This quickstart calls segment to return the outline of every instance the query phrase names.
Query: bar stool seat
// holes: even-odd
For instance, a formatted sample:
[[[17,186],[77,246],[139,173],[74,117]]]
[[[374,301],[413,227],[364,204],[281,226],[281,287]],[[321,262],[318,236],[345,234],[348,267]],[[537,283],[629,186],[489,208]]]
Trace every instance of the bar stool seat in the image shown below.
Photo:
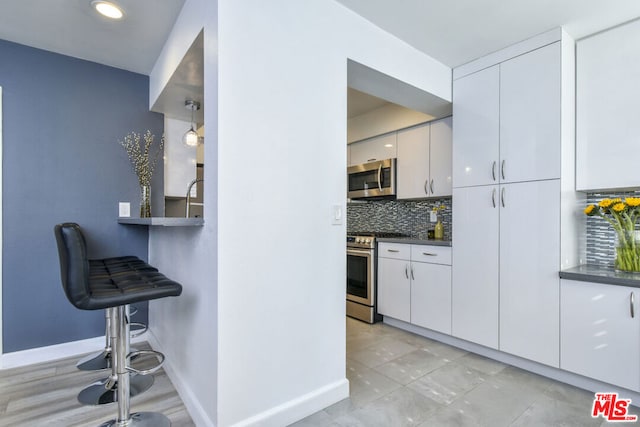
[[[160,368],[165,356],[160,353],[152,351],[136,352],[143,355],[153,354],[161,361],[156,367],[142,371],[135,369],[129,365],[129,359],[133,354],[129,353],[130,327],[127,312],[128,305],[133,303],[180,295],[183,287],[178,283],[169,279],[153,267],[138,259],[129,259],[111,262],[90,262],[87,256],[86,242],[80,227],[77,223],[62,223],[54,227],[60,261],[61,277],[63,288],[68,300],[78,309],[87,310],[107,309],[111,318],[110,327],[110,335],[113,365],[111,377],[107,388],[117,381],[117,391],[118,413],[117,418],[105,423],[101,426],[152,426],[156,427],[169,426],[169,421],[163,414],[146,412],[130,414],[130,373],[149,374]]]

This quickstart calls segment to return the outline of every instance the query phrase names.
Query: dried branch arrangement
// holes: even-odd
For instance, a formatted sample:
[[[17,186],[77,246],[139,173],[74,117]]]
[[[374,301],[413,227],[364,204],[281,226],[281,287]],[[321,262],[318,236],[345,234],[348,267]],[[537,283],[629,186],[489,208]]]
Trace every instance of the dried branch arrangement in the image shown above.
[[[118,142],[125,148],[134,170],[138,178],[140,186],[150,186],[154,169],[160,156],[163,151],[164,141],[164,136],[160,139],[160,143],[153,153],[153,144],[155,136],[148,129],[141,138],[139,133],[132,132],[126,135],[123,141]]]

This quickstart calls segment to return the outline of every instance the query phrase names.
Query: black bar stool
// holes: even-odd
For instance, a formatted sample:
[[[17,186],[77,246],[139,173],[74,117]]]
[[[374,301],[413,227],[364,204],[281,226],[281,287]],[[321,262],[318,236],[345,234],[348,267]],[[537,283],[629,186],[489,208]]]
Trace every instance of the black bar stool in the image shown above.
[[[109,267],[105,265],[105,270],[100,275],[94,265],[94,274],[91,273],[91,264],[87,258],[86,243],[79,225],[74,223],[57,224],[54,228],[59,253],[62,285],[68,299],[76,308],[84,310],[94,310],[107,309],[110,322],[110,343],[112,358],[112,373],[104,387],[111,388],[117,383],[116,392],[118,407],[117,417],[101,425],[101,427],[131,427],[159,427],[170,426],[169,419],[162,414],[151,412],[130,413],[130,373],[141,375],[148,375],[159,369],[164,360],[164,354],[149,350],[130,353],[129,349],[130,335],[130,326],[127,312],[129,304],[172,296],[180,296],[183,287],[176,282],[170,280],[143,261],[127,263]],[[133,356],[156,356],[160,362],[152,368],[145,370],[134,369],[128,362]]]
[[[111,310],[105,309],[105,348],[101,351],[87,356],[79,361],[76,365],[78,369],[91,371],[107,369],[112,369],[111,376],[99,380],[82,389],[77,397],[79,402],[85,405],[99,405],[112,403],[117,401],[117,381],[112,380],[116,377],[112,360],[111,337]],[[156,268],[150,266],[135,256],[123,256],[111,258],[89,260],[89,280],[94,282],[118,275],[129,274],[132,269],[143,271],[157,272]],[[154,384],[154,377],[150,375],[134,375],[130,379],[130,397],[134,397],[148,390]],[[131,338],[147,331],[147,325],[136,322],[129,322],[130,326],[138,326],[136,330],[131,332]],[[129,320],[131,315],[127,311],[126,316]],[[130,352],[138,352],[133,347]],[[131,360],[136,359],[132,356]]]

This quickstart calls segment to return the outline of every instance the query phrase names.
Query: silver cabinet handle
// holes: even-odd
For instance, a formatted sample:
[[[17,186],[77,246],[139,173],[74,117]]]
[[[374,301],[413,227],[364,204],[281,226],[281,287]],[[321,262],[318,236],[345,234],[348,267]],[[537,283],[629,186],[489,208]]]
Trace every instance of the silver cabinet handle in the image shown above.
[[[494,181],[496,181],[496,161],[494,161],[492,165],[492,176]]]
[[[430,183],[430,190],[432,194],[434,193],[433,186],[433,178]]]
[[[505,180],[505,164],[506,160],[502,160],[501,169],[501,175],[503,180]]]
[[[391,249],[387,249],[388,252],[396,253],[400,251],[399,250]]]
[[[496,191],[495,187],[492,191],[492,202],[494,209],[496,206]]]
[[[408,265],[405,265],[405,275],[407,279],[409,278],[408,271]]]
[[[378,187],[381,192],[382,190],[382,184],[381,180],[382,176],[381,173],[382,169],[382,165],[381,163],[378,169]]]
[[[367,162],[370,162],[378,160],[375,158],[370,158],[372,159],[368,159]]]
[[[422,252],[423,255],[428,256],[437,256],[437,254],[436,253]]]
[[[427,196],[429,194],[427,186],[429,181],[428,178],[426,181],[425,179],[424,187],[424,191]]]
[[[634,292],[631,292],[630,295],[630,314],[631,318],[634,318],[635,316],[634,305]]]
[[[415,280],[414,274],[414,270],[412,265],[411,268],[411,279],[414,280]]]
[[[505,206],[505,190],[504,186],[501,190],[501,202],[503,209]]]

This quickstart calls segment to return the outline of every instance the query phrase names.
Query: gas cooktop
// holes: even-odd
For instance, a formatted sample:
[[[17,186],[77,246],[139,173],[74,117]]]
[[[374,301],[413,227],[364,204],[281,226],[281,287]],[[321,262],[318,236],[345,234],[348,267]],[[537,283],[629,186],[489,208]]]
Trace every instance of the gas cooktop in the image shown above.
[[[350,232],[346,235],[351,236],[360,236],[380,238],[387,238],[406,237],[410,237],[406,234],[395,232],[374,232],[360,231],[355,232]]]

